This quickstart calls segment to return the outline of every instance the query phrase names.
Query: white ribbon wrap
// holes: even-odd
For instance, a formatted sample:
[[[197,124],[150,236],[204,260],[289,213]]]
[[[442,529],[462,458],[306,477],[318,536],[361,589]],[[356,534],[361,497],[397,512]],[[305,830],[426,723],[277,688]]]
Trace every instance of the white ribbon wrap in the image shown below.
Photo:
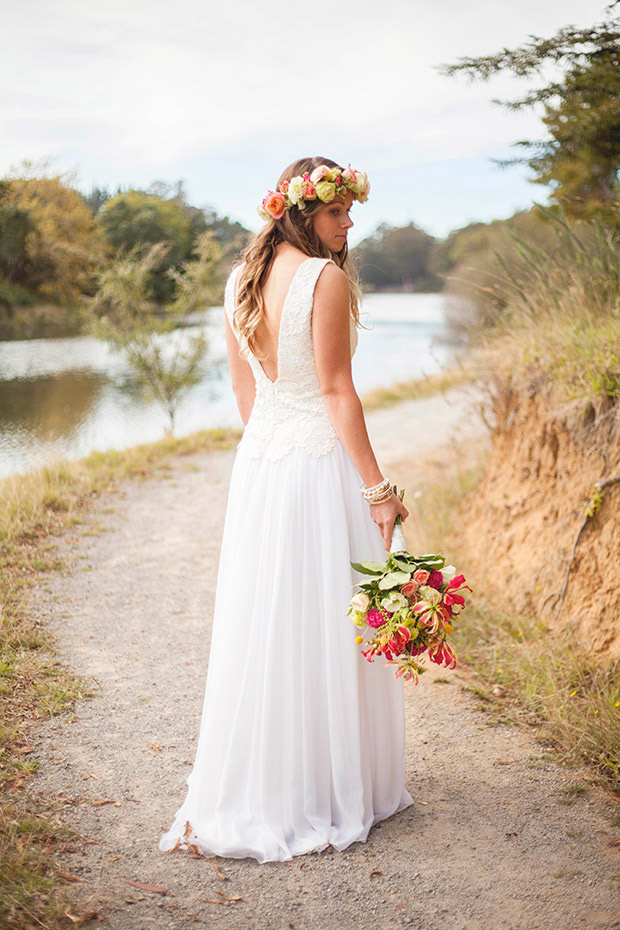
[[[394,525],[391,544],[389,552],[393,552],[407,551],[406,543],[401,523]]]

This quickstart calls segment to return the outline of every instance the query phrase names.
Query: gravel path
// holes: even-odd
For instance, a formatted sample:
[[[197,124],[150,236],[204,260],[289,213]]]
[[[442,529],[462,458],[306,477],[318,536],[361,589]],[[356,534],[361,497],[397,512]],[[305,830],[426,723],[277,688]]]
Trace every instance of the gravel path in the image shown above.
[[[33,737],[41,768],[29,787],[84,839],[63,856],[63,867],[82,881],[73,886],[81,906],[103,915],[102,927],[126,930],[195,926],[217,930],[368,930],[409,927],[418,930],[586,930],[620,928],[620,848],[608,845],[620,835],[619,804],[588,784],[584,771],[569,771],[544,758],[545,750],[527,732],[504,725],[480,710],[466,669],[428,671],[418,688],[406,684],[408,740],[407,787],[417,803],[372,828],[368,840],[339,853],[328,850],[280,863],[257,864],[254,860],[208,859],[159,852],[157,844],[183,797],[198,731],[204,690],[216,574],[232,451],[178,458],[164,477],[129,482],[100,498],[83,528],[66,533],[57,544],[69,570],[50,577],[32,605],[37,615],[51,625],[62,657],[75,671],[98,680],[95,696],[79,706],[73,720],[55,719],[39,725]],[[367,416],[373,445],[384,468],[407,460],[409,476],[444,429],[461,441],[483,438],[483,431],[461,391],[409,403]],[[142,889],[131,882],[159,887],[167,892]],[[570,792],[574,784],[587,786],[583,793]]]

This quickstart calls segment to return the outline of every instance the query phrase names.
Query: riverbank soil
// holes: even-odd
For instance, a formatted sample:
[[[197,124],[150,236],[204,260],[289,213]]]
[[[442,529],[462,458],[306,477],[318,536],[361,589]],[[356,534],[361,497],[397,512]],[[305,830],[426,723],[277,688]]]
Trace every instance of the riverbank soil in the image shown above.
[[[542,394],[526,395],[506,391],[496,396],[492,451],[482,485],[464,500],[461,511],[459,544],[471,555],[472,563],[480,569],[472,581],[485,587],[492,601],[502,607],[538,618],[549,625],[569,628],[591,653],[603,659],[620,659],[620,587],[616,573],[620,554],[620,404],[614,398],[600,396],[594,401],[551,405]],[[569,570],[563,601],[559,597]],[[591,517],[584,521],[585,509],[591,509]]]
[[[279,863],[259,864],[251,859],[193,858],[188,853],[161,854],[157,845],[184,796],[199,728],[210,640],[216,574],[233,452],[216,452],[174,460],[166,476],[125,483],[98,499],[85,524],[58,538],[58,551],[68,567],[33,595],[33,609],[55,634],[62,660],[78,673],[96,679],[95,697],[79,705],[71,719],[53,719],[36,726],[31,738],[41,769],[28,785],[54,815],[80,835],[62,857],[62,869],[73,878],[74,916],[94,909],[104,927],[125,930],[194,926],[218,930],[371,930],[410,927],[420,930],[606,930],[620,927],[620,848],[611,844],[620,837],[619,805],[603,791],[589,784],[585,770],[559,767],[528,731],[504,725],[479,706],[468,670],[431,667],[417,687],[406,683],[407,785],[415,804],[372,828],[367,841],[340,852],[330,849]],[[412,402],[368,416],[369,430],[385,473],[396,476],[405,462],[409,482],[417,472],[423,480],[425,456],[438,454],[438,434],[468,442],[487,442],[485,431],[461,392],[451,396]]]

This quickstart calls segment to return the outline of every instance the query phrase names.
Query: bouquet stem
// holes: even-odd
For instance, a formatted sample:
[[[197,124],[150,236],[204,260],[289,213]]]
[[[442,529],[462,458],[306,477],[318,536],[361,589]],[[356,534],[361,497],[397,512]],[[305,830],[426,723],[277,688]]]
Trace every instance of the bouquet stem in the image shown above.
[[[406,543],[402,527],[400,523],[395,523],[392,536],[392,539],[389,551],[393,553],[406,551]]]
[[[406,551],[406,543],[402,527],[402,519],[400,514],[398,514],[395,519],[391,543],[389,551],[392,552],[402,552]],[[393,490],[396,495],[402,502],[404,495],[404,488],[399,492],[396,486],[394,484]]]

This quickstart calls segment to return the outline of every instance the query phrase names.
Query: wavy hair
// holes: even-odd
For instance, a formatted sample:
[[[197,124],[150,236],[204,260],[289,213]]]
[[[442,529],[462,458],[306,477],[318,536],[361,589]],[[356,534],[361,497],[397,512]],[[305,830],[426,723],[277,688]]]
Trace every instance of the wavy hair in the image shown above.
[[[310,257],[330,258],[344,271],[349,281],[350,301],[350,312],[356,326],[360,326],[359,307],[361,300],[361,291],[356,271],[348,253],[347,242],[340,252],[332,252],[313,231],[313,216],[324,203],[318,198],[313,201],[308,201],[302,210],[296,206],[286,211],[279,220],[269,219],[262,230],[254,236],[245,250],[242,260],[245,264],[238,276],[236,305],[233,312],[233,319],[240,336],[240,354],[245,357],[251,352],[259,359],[255,335],[255,331],[264,314],[262,290],[276,254],[276,246],[286,241]],[[332,159],[315,156],[297,160],[284,169],[277,183],[276,190],[283,181],[305,173],[310,173],[318,166],[324,164],[331,168],[342,168]]]

